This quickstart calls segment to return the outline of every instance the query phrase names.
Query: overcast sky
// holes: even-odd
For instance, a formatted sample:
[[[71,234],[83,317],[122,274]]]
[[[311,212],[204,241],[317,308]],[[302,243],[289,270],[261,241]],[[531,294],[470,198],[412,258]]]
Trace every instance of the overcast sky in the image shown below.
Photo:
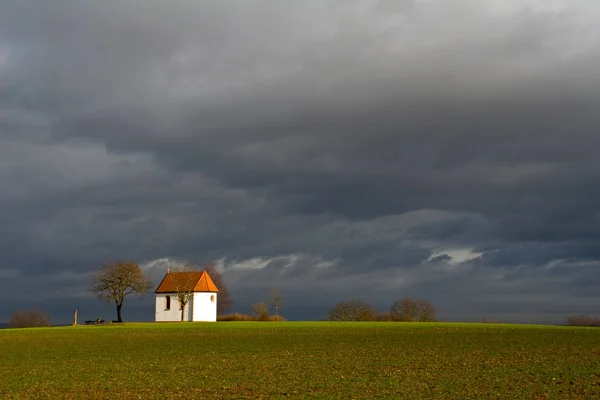
[[[283,293],[282,314],[290,319],[320,319],[338,300],[365,299],[384,311],[394,299],[410,295],[431,300],[443,320],[477,321],[484,317],[511,322],[563,323],[569,314],[597,312],[600,302],[600,29],[600,2],[593,0],[434,0],[328,1],[0,0],[0,322],[16,309],[40,307],[58,322],[68,322],[77,307],[82,319],[115,318],[115,311],[86,292],[92,273],[108,260],[136,260],[159,282],[165,271],[161,258],[183,258],[199,265],[210,261],[221,267],[234,298],[234,311],[248,312],[251,304],[267,298],[275,286]],[[125,320],[151,320],[154,315],[153,297],[127,299],[123,311]]]

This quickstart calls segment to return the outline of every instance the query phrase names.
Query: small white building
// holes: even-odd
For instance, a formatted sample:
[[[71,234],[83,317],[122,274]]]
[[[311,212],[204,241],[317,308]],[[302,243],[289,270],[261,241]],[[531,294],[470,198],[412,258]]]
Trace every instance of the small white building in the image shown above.
[[[192,292],[191,297],[184,310],[184,321],[190,321],[197,322],[201,321],[212,322],[216,322],[217,312],[217,299],[218,289],[206,271],[190,271],[188,272],[168,272],[159,285],[155,292],[156,296],[155,311],[155,321],[159,322],[176,321],[181,321],[181,305],[178,299],[178,289]]]

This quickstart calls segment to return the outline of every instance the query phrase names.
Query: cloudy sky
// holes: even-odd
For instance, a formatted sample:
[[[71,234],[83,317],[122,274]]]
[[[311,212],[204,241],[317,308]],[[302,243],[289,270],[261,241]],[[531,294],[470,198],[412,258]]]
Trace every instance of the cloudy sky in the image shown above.
[[[442,320],[476,321],[486,317],[502,321],[563,323],[567,314],[596,312],[600,303],[600,29],[600,2],[593,0],[478,0],[264,1],[0,0],[0,322],[16,309],[38,307],[48,311],[58,323],[68,322],[77,307],[82,319],[114,318],[114,311],[85,291],[91,276],[105,260],[136,260],[158,281],[164,273],[163,258],[183,258],[199,265],[212,261],[221,268],[234,297],[234,310],[244,312],[278,286],[284,297],[282,313],[290,319],[319,319],[338,301],[359,298],[384,309],[399,296],[425,297],[435,304]],[[151,320],[154,314],[152,297],[127,299],[124,319]]]

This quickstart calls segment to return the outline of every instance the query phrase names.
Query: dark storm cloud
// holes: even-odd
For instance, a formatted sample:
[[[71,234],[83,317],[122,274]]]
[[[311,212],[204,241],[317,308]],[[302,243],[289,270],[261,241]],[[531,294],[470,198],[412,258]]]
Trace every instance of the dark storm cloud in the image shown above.
[[[11,288],[1,296],[17,300],[26,283],[65,278],[59,291],[36,285],[39,301],[64,304],[66,298],[87,305],[93,300],[84,290],[90,272],[107,259],[124,258],[146,262],[164,257],[187,258],[199,264],[219,259],[241,311],[277,286],[285,291],[293,318],[318,318],[338,299],[364,297],[383,308],[401,294],[431,298],[448,319],[477,319],[490,313],[512,320],[556,321],[597,301],[590,289],[597,282],[599,178],[600,79],[597,19],[600,9],[593,1],[554,2],[518,1],[423,1],[305,2],[300,3],[152,1],[86,2],[65,0],[31,5],[18,1],[0,0],[0,222],[0,273]],[[156,280],[162,275],[159,264],[151,264]],[[17,305],[0,308],[2,318]]]

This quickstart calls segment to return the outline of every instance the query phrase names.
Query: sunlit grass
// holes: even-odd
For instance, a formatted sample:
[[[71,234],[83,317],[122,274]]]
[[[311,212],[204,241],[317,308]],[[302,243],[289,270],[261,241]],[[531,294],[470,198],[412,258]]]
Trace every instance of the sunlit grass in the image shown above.
[[[128,323],[121,325],[44,328],[0,331],[0,398],[272,398],[289,397],[368,398],[378,397],[401,398],[600,398],[600,329],[518,325],[442,323],[351,323],[305,322],[267,323],[255,322],[217,323]]]

